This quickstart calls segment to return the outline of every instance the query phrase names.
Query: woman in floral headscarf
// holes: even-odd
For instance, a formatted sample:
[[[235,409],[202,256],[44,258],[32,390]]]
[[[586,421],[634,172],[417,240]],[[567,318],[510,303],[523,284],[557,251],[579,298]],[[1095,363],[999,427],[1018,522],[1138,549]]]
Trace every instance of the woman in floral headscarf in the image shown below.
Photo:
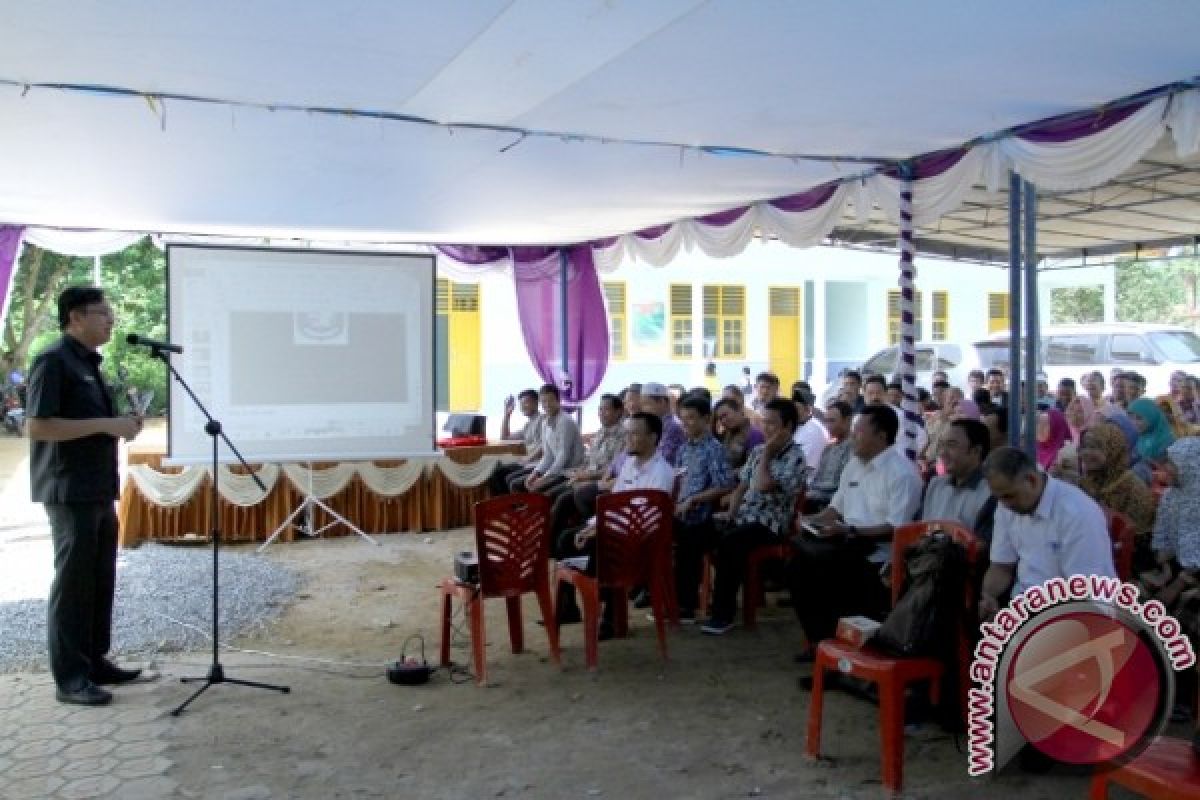
[[[1155,514],[1155,501],[1150,489],[1130,470],[1128,449],[1125,437],[1116,426],[1106,422],[1090,427],[1084,432],[1079,448],[1082,477],[1080,487],[1098,503],[1128,516],[1132,522],[1136,534],[1148,534],[1153,527]]]
[[[1167,448],[1175,439],[1166,418],[1153,400],[1143,397],[1131,403],[1128,408],[1128,414],[1139,434],[1135,450],[1142,459],[1156,465],[1160,465],[1165,461]]]
[[[1200,437],[1187,437],[1174,442],[1168,449],[1167,471],[1173,484],[1161,497],[1151,543],[1160,566],[1159,572],[1142,576],[1142,582],[1179,622],[1191,640],[1194,648],[1200,647]],[[1183,717],[1188,709],[1185,697],[1176,711],[1173,718]],[[1190,688],[1185,681],[1180,689]]]

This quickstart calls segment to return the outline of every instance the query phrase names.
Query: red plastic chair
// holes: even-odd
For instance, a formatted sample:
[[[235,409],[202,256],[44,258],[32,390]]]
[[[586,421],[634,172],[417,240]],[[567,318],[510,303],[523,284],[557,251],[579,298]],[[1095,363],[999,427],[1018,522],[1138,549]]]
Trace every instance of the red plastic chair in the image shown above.
[[[1200,800],[1200,758],[1193,749],[1189,741],[1159,736],[1147,749],[1131,762],[1109,770],[1097,770],[1090,785],[1089,800],[1108,800],[1108,784],[1116,784],[1150,798],[1165,800]]]
[[[1133,560],[1135,545],[1133,524],[1127,515],[1109,508],[1105,507],[1104,511],[1111,540],[1114,566],[1118,577],[1123,581],[1133,580]]]
[[[826,670],[834,670],[878,685],[883,783],[890,791],[899,792],[902,786],[905,690],[909,684],[920,681],[929,681],[931,701],[940,703],[940,683],[943,676],[943,664],[934,658],[902,658],[889,655],[869,646],[860,649],[840,640],[826,639],[817,645],[807,731],[806,753],[814,758],[820,755],[823,704],[824,675]],[[892,604],[897,603],[904,581],[904,550],[924,535],[941,529],[965,547],[969,570],[963,620],[958,641],[959,687],[964,709],[970,684],[967,672],[970,664],[971,642],[966,621],[974,619],[976,597],[971,572],[976,563],[980,547],[979,541],[969,529],[954,521],[925,521],[901,526],[895,530],[892,549]]]
[[[785,561],[791,558],[794,549],[789,539],[778,543],[760,546],[751,551],[748,557],[743,586],[743,625],[749,631],[757,628],[757,609],[765,604],[765,596],[761,576],[763,563],[774,561]],[[801,487],[794,501],[792,528],[795,528],[796,520],[802,515],[806,499],[806,491]]]
[[[550,521],[550,501],[546,496],[535,494],[512,494],[477,502],[474,508],[480,579],[479,586],[461,583],[454,578],[444,578],[440,587],[443,601],[440,658],[441,666],[450,665],[450,634],[453,598],[458,597],[466,605],[472,644],[472,660],[478,686],[487,682],[486,647],[483,600],[489,598],[504,598],[507,606],[510,642],[514,655],[523,651],[523,624],[521,610],[521,595],[532,592],[536,594],[544,620],[555,618],[550,591],[548,562]],[[551,653],[555,665],[560,662],[558,631],[553,625],[546,625]]]
[[[628,632],[628,596],[631,589],[640,586],[648,587],[655,620],[661,657],[667,660],[666,623],[678,626],[679,618],[672,568],[672,536],[673,502],[668,493],[658,490],[639,489],[602,495],[597,499],[596,524],[595,577],[569,566],[557,565],[555,571],[555,583],[568,582],[581,594],[584,627],[585,659],[588,669],[595,669],[598,661],[599,597],[601,587],[611,590],[614,607],[614,626],[616,635],[625,636]]]

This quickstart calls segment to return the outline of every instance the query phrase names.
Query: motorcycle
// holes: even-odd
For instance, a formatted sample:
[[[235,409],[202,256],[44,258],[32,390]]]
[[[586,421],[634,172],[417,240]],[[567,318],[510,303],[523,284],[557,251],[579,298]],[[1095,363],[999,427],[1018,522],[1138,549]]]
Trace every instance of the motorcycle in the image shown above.
[[[20,436],[24,436],[25,420],[25,410],[21,402],[20,395],[15,389],[11,389],[5,394],[3,406],[4,413],[3,420],[3,426],[5,433]]]

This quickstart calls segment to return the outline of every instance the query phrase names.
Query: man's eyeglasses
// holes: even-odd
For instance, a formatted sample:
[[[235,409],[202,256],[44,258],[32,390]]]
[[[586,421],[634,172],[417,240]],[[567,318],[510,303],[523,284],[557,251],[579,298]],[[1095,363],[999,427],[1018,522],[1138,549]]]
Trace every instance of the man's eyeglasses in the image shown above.
[[[84,313],[99,315],[111,320],[116,320],[115,313],[112,309],[106,308],[89,308],[84,310]]]

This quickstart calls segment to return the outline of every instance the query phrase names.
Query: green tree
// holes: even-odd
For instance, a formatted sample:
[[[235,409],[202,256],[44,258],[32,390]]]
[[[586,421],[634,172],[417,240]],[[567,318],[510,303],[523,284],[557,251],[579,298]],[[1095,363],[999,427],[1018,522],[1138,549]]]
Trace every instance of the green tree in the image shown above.
[[[1103,287],[1075,287],[1071,288],[1059,288],[1051,290],[1051,324],[1091,323],[1104,322],[1103,296]]]
[[[166,404],[166,377],[163,365],[140,348],[132,348],[124,341],[127,333],[136,332],[158,338],[165,338],[165,256],[147,237],[120,252],[103,257],[101,261],[101,279],[117,317],[112,340],[102,351],[105,357],[103,368],[107,379],[120,390],[130,387],[155,391],[150,413],[161,413]],[[58,336],[56,298],[67,285],[89,285],[93,283],[93,259],[69,257],[26,244],[19,262],[3,332],[4,351],[13,353],[15,363],[26,371],[32,358]]]
[[[1122,321],[1166,323],[1178,323],[1187,318],[1183,275],[1193,269],[1189,265],[1163,260],[1118,259],[1116,270],[1117,318]]]

